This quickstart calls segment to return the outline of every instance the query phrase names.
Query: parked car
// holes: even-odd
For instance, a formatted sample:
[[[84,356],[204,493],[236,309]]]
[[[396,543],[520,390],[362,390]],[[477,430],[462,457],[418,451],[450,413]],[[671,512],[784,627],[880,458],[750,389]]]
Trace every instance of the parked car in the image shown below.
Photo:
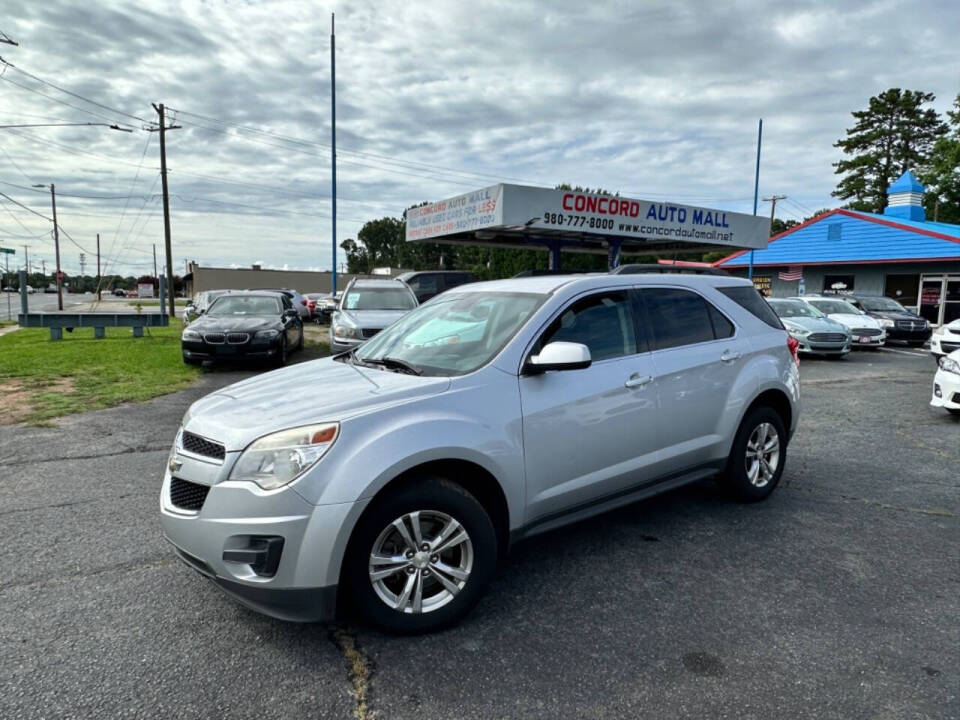
[[[403,281],[412,289],[419,303],[423,303],[448,289],[477,281],[476,277],[473,273],[461,271],[414,271],[401,274],[396,279]]]
[[[225,289],[219,289],[200,292],[185,306],[183,314],[185,323],[188,324],[194,321],[208,310],[210,306],[217,298],[236,291]]]
[[[121,288],[116,288],[111,292],[115,296],[122,297],[126,297],[127,291]],[[51,291],[48,287],[44,292],[51,292]],[[54,285],[52,292],[57,292],[56,291],[56,288]]]
[[[324,298],[324,294],[320,293],[308,293],[303,296],[307,302],[307,307],[309,311],[309,315],[310,319],[315,321],[319,319],[320,315],[318,304]]]
[[[337,309],[342,296],[342,292],[327,294],[318,304],[318,308],[322,319],[329,322],[332,315]]]
[[[290,299],[283,294],[266,291],[229,292],[215,299],[204,314],[182,331],[182,360],[188,364],[199,364],[206,360],[212,361],[246,359],[272,360],[280,366],[286,363],[290,353],[303,348],[304,339],[302,322]]]
[[[887,340],[902,341],[914,347],[922,347],[930,337],[932,332],[930,324],[926,319],[908,310],[895,300],[884,296],[850,295],[843,298],[856,308],[877,320],[887,334]]]
[[[930,341],[930,350],[934,358],[938,363],[940,358],[953,352],[960,349],[960,318],[959,318],[938,328],[932,335]]]
[[[187,410],[171,451],[160,495],[163,531],[180,558],[238,600],[257,611],[288,620],[329,620],[339,600],[382,628],[405,633],[432,631],[458,621],[477,603],[513,542],[719,473],[730,494],[743,501],[764,500],[780,482],[800,408],[796,343],[748,280],[721,276],[586,275],[514,279],[458,287],[415,309],[354,351],[239,382],[197,401]],[[344,306],[353,294],[370,292],[358,281],[345,292]]]
[[[847,327],[851,333],[852,347],[859,348],[872,348],[881,347],[885,344],[886,334],[879,321],[869,316],[841,298],[829,296],[806,295],[792,298],[808,304],[829,318]]]
[[[418,305],[412,290],[405,284],[394,279],[353,279],[347,286],[337,310],[333,313],[329,332],[331,352],[335,354],[347,351],[373,337],[383,329],[389,326]]]
[[[960,350],[954,350],[948,355],[941,357],[938,362],[938,369],[934,377],[933,394],[931,401],[931,406],[944,408],[951,414],[960,415]]]
[[[807,303],[789,299],[768,299],[767,301],[781,320],[786,329],[799,343],[798,352],[840,357],[849,353],[851,348],[851,333],[846,326],[828,317]]]
[[[264,290],[281,293],[287,296],[291,301],[294,308],[297,310],[302,320],[310,320],[310,312],[307,299],[295,289],[281,288],[263,288],[259,290]],[[258,289],[248,289],[248,291],[253,291]]]

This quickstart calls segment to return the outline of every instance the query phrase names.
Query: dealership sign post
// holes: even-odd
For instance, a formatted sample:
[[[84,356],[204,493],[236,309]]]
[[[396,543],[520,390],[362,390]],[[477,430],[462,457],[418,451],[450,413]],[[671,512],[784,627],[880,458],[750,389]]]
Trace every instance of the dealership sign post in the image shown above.
[[[407,210],[406,241],[474,244],[517,247],[529,247],[531,243],[583,252],[619,252],[621,245],[626,252],[691,252],[722,248],[766,248],[769,235],[770,219],[727,211],[666,202],[656,202],[615,196],[505,184],[497,185]]]

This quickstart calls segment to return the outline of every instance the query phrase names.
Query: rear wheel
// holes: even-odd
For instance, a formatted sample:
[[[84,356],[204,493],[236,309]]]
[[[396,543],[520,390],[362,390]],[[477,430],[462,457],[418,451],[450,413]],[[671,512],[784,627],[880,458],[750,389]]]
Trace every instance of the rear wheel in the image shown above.
[[[404,634],[432,632],[459,621],[476,605],[494,574],[497,560],[497,542],[492,522],[480,502],[460,486],[438,477],[423,477],[383,497],[364,515],[354,532],[345,561],[344,578],[356,606],[365,619],[388,631]]]
[[[750,411],[743,421],[734,440],[723,479],[728,490],[739,500],[749,502],[762,500],[769,496],[778,484],[786,461],[786,434],[783,422],[777,412],[770,407],[760,406]]]
[[[296,351],[302,351],[304,347],[304,331],[302,326],[300,329],[300,333],[298,342],[295,348]]]

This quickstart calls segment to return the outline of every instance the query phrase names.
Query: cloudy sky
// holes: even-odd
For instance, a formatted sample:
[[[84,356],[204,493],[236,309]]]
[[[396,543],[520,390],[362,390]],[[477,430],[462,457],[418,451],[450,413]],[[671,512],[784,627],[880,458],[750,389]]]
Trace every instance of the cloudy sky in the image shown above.
[[[158,135],[142,130],[157,118],[150,102],[166,103],[178,128],[167,135],[175,271],[189,259],[220,266],[258,262],[277,267],[329,269],[331,260],[329,12],[337,14],[338,241],[354,236],[364,221],[501,181],[551,186],[561,182],[608,188],[640,199],[667,200],[750,212],[758,117],[765,120],[760,192],[788,194],[777,216],[799,219],[820,207],[833,206],[835,143],[870,96],[892,86],[935,92],[937,110],[945,110],[960,87],[960,17],[955,0],[903,0],[769,3],[758,0],[688,0],[609,2],[323,2],[51,0],[0,0],[0,30],[20,45],[0,44],[0,55],[15,67],[0,68],[0,124],[120,122],[136,131],[128,134],[99,127],[0,129],[0,192],[49,217],[49,192],[30,185],[56,183],[60,224],[77,244],[64,240],[62,263],[67,272],[78,272],[80,247],[92,254],[99,231],[107,266],[124,273],[151,273],[153,243],[163,250]],[[0,196],[0,245],[30,245],[31,262],[54,258],[49,222]]]

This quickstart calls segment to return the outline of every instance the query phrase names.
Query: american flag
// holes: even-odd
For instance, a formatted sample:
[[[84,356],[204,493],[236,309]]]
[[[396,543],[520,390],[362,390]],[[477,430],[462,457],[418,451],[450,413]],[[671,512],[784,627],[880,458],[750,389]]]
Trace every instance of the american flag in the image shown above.
[[[791,282],[800,280],[803,276],[803,270],[802,266],[796,265],[792,265],[785,271],[778,272],[779,279],[786,282]]]

